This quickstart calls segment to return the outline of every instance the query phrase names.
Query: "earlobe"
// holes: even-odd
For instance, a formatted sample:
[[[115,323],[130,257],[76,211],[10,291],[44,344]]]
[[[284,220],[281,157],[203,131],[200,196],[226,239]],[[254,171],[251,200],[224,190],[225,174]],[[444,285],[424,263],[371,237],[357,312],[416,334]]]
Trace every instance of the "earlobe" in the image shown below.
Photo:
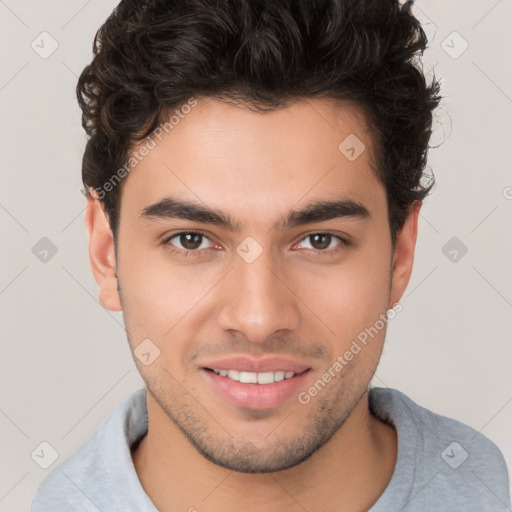
[[[421,201],[414,203],[403,227],[397,235],[393,257],[390,302],[389,306],[390,308],[400,300],[409,282],[412,271],[417,236],[418,224],[418,219],[421,206]]]
[[[88,198],[87,203],[84,221],[89,235],[89,256],[94,277],[99,286],[99,301],[105,308],[114,311],[121,311],[121,303],[118,288],[118,282],[116,272],[116,261],[113,234],[108,221],[101,202],[96,198]]]

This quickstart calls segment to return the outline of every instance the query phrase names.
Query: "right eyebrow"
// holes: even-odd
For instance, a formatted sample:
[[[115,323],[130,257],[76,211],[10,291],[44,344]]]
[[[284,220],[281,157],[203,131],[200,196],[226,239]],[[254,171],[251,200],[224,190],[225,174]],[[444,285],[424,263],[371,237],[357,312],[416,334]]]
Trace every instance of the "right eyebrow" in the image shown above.
[[[225,214],[217,210],[187,201],[183,201],[172,197],[166,197],[158,202],[147,207],[141,213],[141,217],[155,220],[162,219],[162,220],[175,218],[179,218],[196,222],[216,225],[231,231],[235,231],[240,229],[240,225]]]

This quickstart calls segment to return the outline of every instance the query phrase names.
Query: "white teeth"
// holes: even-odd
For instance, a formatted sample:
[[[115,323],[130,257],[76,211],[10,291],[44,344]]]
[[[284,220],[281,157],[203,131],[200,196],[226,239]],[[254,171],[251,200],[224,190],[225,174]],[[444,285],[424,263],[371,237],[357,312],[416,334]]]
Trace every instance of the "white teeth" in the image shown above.
[[[258,374],[251,372],[247,372],[243,371],[239,373],[239,378],[238,380],[242,383],[257,383],[258,381]]]
[[[261,372],[259,373],[233,370],[217,369],[212,370],[217,374],[242,383],[269,384],[293,377],[296,373],[289,371],[277,371]]]
[[[273,383],[275,379],[274,378],[274,372],[263,372],[257,374],[257,380],[258,384],[266,384]]]
[[[286,372],[282,371],[278,371],[274,372],[274,379],[276,382],[279,381],[284,380]]]

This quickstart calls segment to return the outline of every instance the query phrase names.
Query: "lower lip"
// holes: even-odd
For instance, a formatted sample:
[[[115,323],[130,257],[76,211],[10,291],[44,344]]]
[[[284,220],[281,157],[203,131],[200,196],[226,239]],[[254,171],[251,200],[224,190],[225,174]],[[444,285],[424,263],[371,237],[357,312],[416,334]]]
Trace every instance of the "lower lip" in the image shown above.
[[[236,406],[251,409],[266,409],[276,407],[280,405],[292,396],[303,385],[310,371],[309,369],[291,378],[269,384],[240,383],[227,377],[221,376],[209,370],[202,368],[201,372],[213,388],[223,396],[227,401]]]

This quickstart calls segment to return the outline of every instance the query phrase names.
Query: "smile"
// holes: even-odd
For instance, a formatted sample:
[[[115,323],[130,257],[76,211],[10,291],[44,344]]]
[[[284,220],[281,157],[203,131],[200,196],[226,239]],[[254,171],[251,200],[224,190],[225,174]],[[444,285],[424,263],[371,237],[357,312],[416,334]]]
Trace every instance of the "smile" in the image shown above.
[[[308,368],[297,373],[290,370],[282,370],[255,372],[222,368],[204,368],[200,369],[207,388],[207,393],[211,394],[213,400],[221,399],[222,401],[238,408],[257,410],[269,409],[295,402],[295,396],[305,385],[307,379],[312,370]]]

